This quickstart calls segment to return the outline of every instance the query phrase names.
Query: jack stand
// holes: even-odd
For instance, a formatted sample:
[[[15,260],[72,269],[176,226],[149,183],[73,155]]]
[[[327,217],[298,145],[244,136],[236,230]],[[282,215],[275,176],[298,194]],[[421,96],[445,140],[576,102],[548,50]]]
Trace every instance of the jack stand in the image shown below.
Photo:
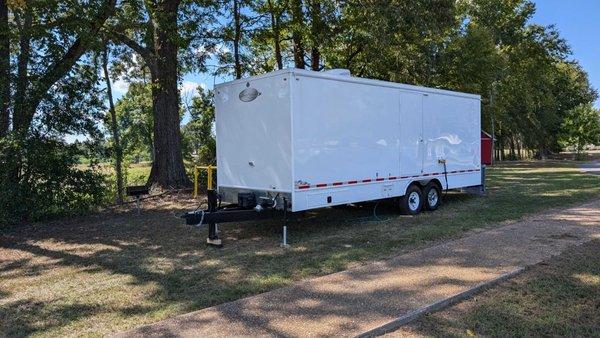
[[[289,245],[287,241],[287,212],[288,204],[286,198],[283,198],[284,206],[284,221],[283,230],[281,247],[288,248],[289,248]]]
[[[211,222],[213,223],[209,223],[209,232],[207,240],[208,245],[220,248],[223,247],[222,242],[218,235],[217,223]],[[217,209],[217,195],[215,190],[208,190],[207,194],[208,204],[208,212],[215,212]]]
[[[218,237],[218,233],[216,230],[216,223],[210,223],[209,226],[209,235],[207,239],[207,243],[208,245],[216,247],[221,248],[223,247],[222,240]]]
[[[141,214],[140,205],[140,195],[137,195],[136,198],[136,205],[137,215],[140,215]]]

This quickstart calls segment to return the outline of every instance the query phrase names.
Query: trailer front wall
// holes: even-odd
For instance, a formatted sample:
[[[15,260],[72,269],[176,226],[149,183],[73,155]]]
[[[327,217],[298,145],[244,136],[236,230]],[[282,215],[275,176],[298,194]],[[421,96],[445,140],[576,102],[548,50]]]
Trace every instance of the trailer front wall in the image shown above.
[[[290,93],[289,74],[279,73],[272,76],[264,76],[217,86],[215,96],[218,180],[218,188],[233,188],[247,190],[282,192],[291,192],[292,184]],[[254,89],[258,91],[254,100],[251,96],[242,98],[240,94],[245,90],[250,91]],[[236,198],[231,198],[230,202],[235,202]]]

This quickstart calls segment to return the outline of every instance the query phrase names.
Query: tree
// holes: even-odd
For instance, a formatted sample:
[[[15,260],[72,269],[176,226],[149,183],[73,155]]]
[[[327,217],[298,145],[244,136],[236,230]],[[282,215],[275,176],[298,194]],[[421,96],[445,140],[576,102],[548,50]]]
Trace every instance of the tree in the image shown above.
[[[324,22],[322,14],[322,5],[320,0],[310,0],[309,3],[309,15],[311,22],[310,32],[311,42],[311,69],[315,71],[320,70],[321,60],[321,55],[319,47],[321,42],[324,37]]]
[[[283,62],[281,42],[282,36],[282,21],[283,15],[285,11],[285,7],[279,1],[273,0],[267,0],[266,4],[267,4],[266,10],[267,10],[269,14],[271,35],[272,35],[274,56],[277,64],[277,69],[283,69]]]
[[[199,96],[192,98],[192,103],[188,109],[191,119],[183,128],[184,135],[189,152],[187,153],[196,155],[198,163],[203,165],[216,164],[216,142],[213,130],[215,118],[215,111],[213,101],[213,91],[206,91],[200,87],[198,88]]]
[[[10,30],[8,14],[8,8],[6,0],[0,0],[0,137],[6,136],[9,131],[10,115],[9,106],[10,108],[10,80],[11,76],[10,71]]]
[[[117,194],[116,199],[119,204],[123,202],[123,193],[124,189],[123,178],[123,169],[122,165],[123,155],[120,139],[120,135],[118,127],[116,112],[113,99],[111,82],[108,67],[109,60],[108,59],[108,46],[105,46],[103,51],[102,60],[102,66],[106,85],[107,97],[109,103],[110,125],[113,141],[113,150],[115,161],[115,168],[117,188]]]
[[[334,34],[329,45],[322,54],[326,66],[333,68],[348,68],[354,75],[398,82],[435,86],[436,74],[441,52],[447,44],[450,33],[457,29],[459,22],[455,14],[457,1],[447,0],[425,1],[413,1],[405,0],[384,2],[373,0],[366,1],[350,0],[345,2],[340,11],[341,15],[333,30]]]
[[[75,166],[81,156],[89,156],[79,147],[64,141],[65,135],[86,134],[95,139],[100,133],[96,125],[102,108],[98,89],[99,77],[93,55],[98,46],[100,32],[115,10],[116,0],[92,0],[84,4],[52,0],[41,1],[14,1],[0,3],[0,23],[2,30],[0,37],[0,72],[5,72],[0,78],[0,117],[2,128],[0,135],[0,185],[4,188],[0,198],[0,222],[14,222],[86,211],[102,203],[104,191],[103,178],[92,170],[81,170]],[[12,65],[7,76],[5,68],[7,64]],[[8,51],[6,38],[9,34]],[[11,122],[7,129],[6,120]],[[5,13],[9,19],[7,24]]]
[[[128,12],[120,17],[120,27],[131,28],[130,36],[115,30],[112,34],[116,41],[123,43],[141,56],[150,72],[154,126],[154,159],[147,185],[155,184],[162,188],[179,188],[189,186],[191,182],[186,174],[182,156],[179,109],[179,95],[177,86],[179,73],[178,62],[179,37],[178,22],[180,0],[162,0],[155,2],[144,2],[143,5],[136,1],[130,1]],[[143,9],[146,11],[145,15],[138,12]],[[135,37],[141,35],[140,41],[136,41]],[[146,22],[140,22],[142,18],[146,18]]]
[[[177,188],[189,186],[191,183],[185,172],[181,147],[178,82],[179,75],[189,71],[205,71],[204,63],[214,49],[215,34],[207,28],[213,23],[216,10],[216,1],[195,1],[161,0],[156,2],[137,0],[127,0],[109,34],[113,40],[126,46],[142,58],[150,76],[154,125],[154,148],[155,154],[148,185],[156,185],[163,188]]]
[[[253,24],[245,42],[248,46],[248,53],[250,56],[246,65],[249,74],[254,75],[284,68],[288,58],[288,41],[286,38],[287,30],[289,25],[287,9],[288,5],[288,0],[267,0],[254,2],[248,7],[252,10],[248,15]]]
[[[119,133],[121,137],[121,146],[124,152],[130,158],[127,160],[137,162],[143,158],[153,161],[154,157],[154,147],[152,106],[151,85],[140,82],[134,82],[129,85],[127,93],[122,98],[117,101],[115,108],[117,122]],[[107,125],[110,125],[110,121],[107,121]],[[114,138],[110,141],[114,142]]]
[[[24,136],[29,132],[37,110],[44,99],[51,97],[52,89],[55,84],[69,74],[80,58],[97,40],[98,35],[104,24],[114,11],[116,4],[116,0],[104,0],[94,2],[81,11],[89,17],[80,18],[76,15],[69,17],[70,13],[57,13],[54,8],[54,1],[39,4],[39,8],[27,3],[20,7],[15,7],[15,20],[17,25],[19,38],[19,52],[17,63],[16,88],[13,111],[13,130]],[[46,56],[46,65],[34,74],[30,74],[30,69],[34,68],[32,62],[33,54],[47,51],[51,54]],[[59,45],[62,41],[54,34],[66,35],[63,41],[68,41],[67,45]],[[47,25],[55,30],[44,30]],[[47,41],[55,45],[43,45]],[[68,16],[61,20],[60,15]],[[61,21],[67,22],[60,26]],[[76,28],[69,26],[74,24]],[[32,50],[34,44],[36,49]]]
[[[304,69],[306,65],[305,62],[305,52],[303,35],[303,31],[305,27],[303,5],[303,0],[290,0],[291,24],[292,37],[293,45],[293,56],[295,69],[296,68]]]
[[[567,146],[573,147],[576,151],[578,160],[581,156],[585,146],[589,145],[600,144],[600,110],[594,109],[591,103],[587,104],[583,104],[569,111],[561,126],[561,141]]]
[[[240,46],[242,35],[241,12],[242,8],[241,7],[240,0],[233,0],[233,6],[234,28],[234,36],[233,40],[234,50],[234,60],[235,78],[240,79],[242,75],[242,69],[240,57]]]
[[[568,112],[580,104],[595,100],[595,93],[583,73],[569,61],[571,52],[567,43],[553,26],[542,26],[530,23],[536,6],[529,0],[476,0],[462,3],[458,8],[459,21],[467,24],[456,33],[442,54],[440,74],[441,84],[448,87],[482,94],[484,116],[483,127],[489,130],[491,121],[495,121],[495,130],[497,142],[497,159],[507,152],[511,158],[521,158],[523,149],[534,150],[538,157],[543,157],[559,148],[558,138],[561,124]],[[490,106],[492,95],[494,104]]]

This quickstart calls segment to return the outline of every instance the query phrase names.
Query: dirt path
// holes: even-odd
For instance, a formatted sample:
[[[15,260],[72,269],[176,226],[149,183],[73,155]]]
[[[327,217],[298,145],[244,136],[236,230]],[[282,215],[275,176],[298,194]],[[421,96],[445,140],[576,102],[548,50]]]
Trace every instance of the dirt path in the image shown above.
[[[532,216],[505,226],[472,234],[466,237],[429,248],[402,255],[387,261],[367,265],[354,269],[298,283],[288,287],[176,317],[121,334],[128,337],[152,335],[175,336],[263,336],[267,335],[296,336],[354,336],[369,332],[375,333],[383,327],[393,328],[398,319],[425,307],[466,292],[483,283],[514,272],[561,252],[570,246],[580,244],[595,238],[600,238],[600,199],[581,206],[551,213]]]

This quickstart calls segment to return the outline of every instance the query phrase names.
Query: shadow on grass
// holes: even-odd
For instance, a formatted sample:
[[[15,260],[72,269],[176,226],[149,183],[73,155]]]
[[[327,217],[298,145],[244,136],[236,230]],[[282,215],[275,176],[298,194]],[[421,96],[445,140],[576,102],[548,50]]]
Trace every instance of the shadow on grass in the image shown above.
[[[5,332],[41,332],[45,330],[59,330],[73,322],[98,321],[100,313],[119,311],[124,319],[109,319],[105,324],[107,332],[132,327],[126,318],[137,317],[137,323],[153,321],[177,314],[208,307],[277,288],[308,277],[327,274],[346,269],[351,264],[394,255],[431,241],[440,240],[495,222],[518,218],[525,214],[581,201],[598,196],[599,178],[565,171],[515,173],[504,168],[495,168],[490,171],[490,194],[484,198],[449,192],[442,208],[434,213],[425,213],[416,217],[399,216],[393,203],[381,202],[373,214],[374,203],[359,207],[324,209],[307,213],[306,218],[290,223],[289,230],[292,249],[286,250],[278,247],[282,222],[276,221],[225,224],[220,227],[226,247],[220,250],[205,247],[206,230],[186,226],[173,214],[196,206],[171,206],[166,209],[145,209],[139,217],[130,211],[81,217],[47,226],[35,225],[15,229],[0,235],[0,250],[10,253],[24,253],[31,258],[16,258],[0,265],[0,283],[28,283],[35,277],[57,270],[75,268],[96,276],[99,281],[118,274],[130,277],[124,288],[134,292],[146,292],[143,297],[144,305],[132,304],[116,299],[110,304],[99,305],[84,296],[80,301],[81,311],[56,306],[56,300],[40,301],[35,299],[7,299],[0,308],[0,318],[9,318],[0,325]],[[89,293],[109,294],[110,290],[99,283]],[[66,274],[60,278],[47,283],[60,283],[65,279],[79,277]],[[566,190],[570,192],[560,196],[543,195]],[[10,297],[12,290],[3,287],[4,298]]]
[[[408,327],[405,333],[429,336],[460,336],[471,335],[497,337],[528,337],[537,336],[560,337],[588,337],[597,336],[600,329],[600,266],[597,254],[600,250],[600,240],[594,240],[581,246],[572,248],[560,255],[530,269],[526,273],[512,281],[505,282],[473,299],[439,313],[430,314]]]
[[[99,309],[93,305],[75,304],[64,304],[60,305],[54,304],[50,305],[46,302],[30,300],[20,300],[13,302],[7,303],[0,305],[0,322],[3,323],[0,327],[0,335],[5,337],[22,336],[27,336],[38,333],[43,333],[51,328],[66,325],[73,321],[83,318],[92,316],[97,313]],[[40,318],[45,319],[40,322]]]

